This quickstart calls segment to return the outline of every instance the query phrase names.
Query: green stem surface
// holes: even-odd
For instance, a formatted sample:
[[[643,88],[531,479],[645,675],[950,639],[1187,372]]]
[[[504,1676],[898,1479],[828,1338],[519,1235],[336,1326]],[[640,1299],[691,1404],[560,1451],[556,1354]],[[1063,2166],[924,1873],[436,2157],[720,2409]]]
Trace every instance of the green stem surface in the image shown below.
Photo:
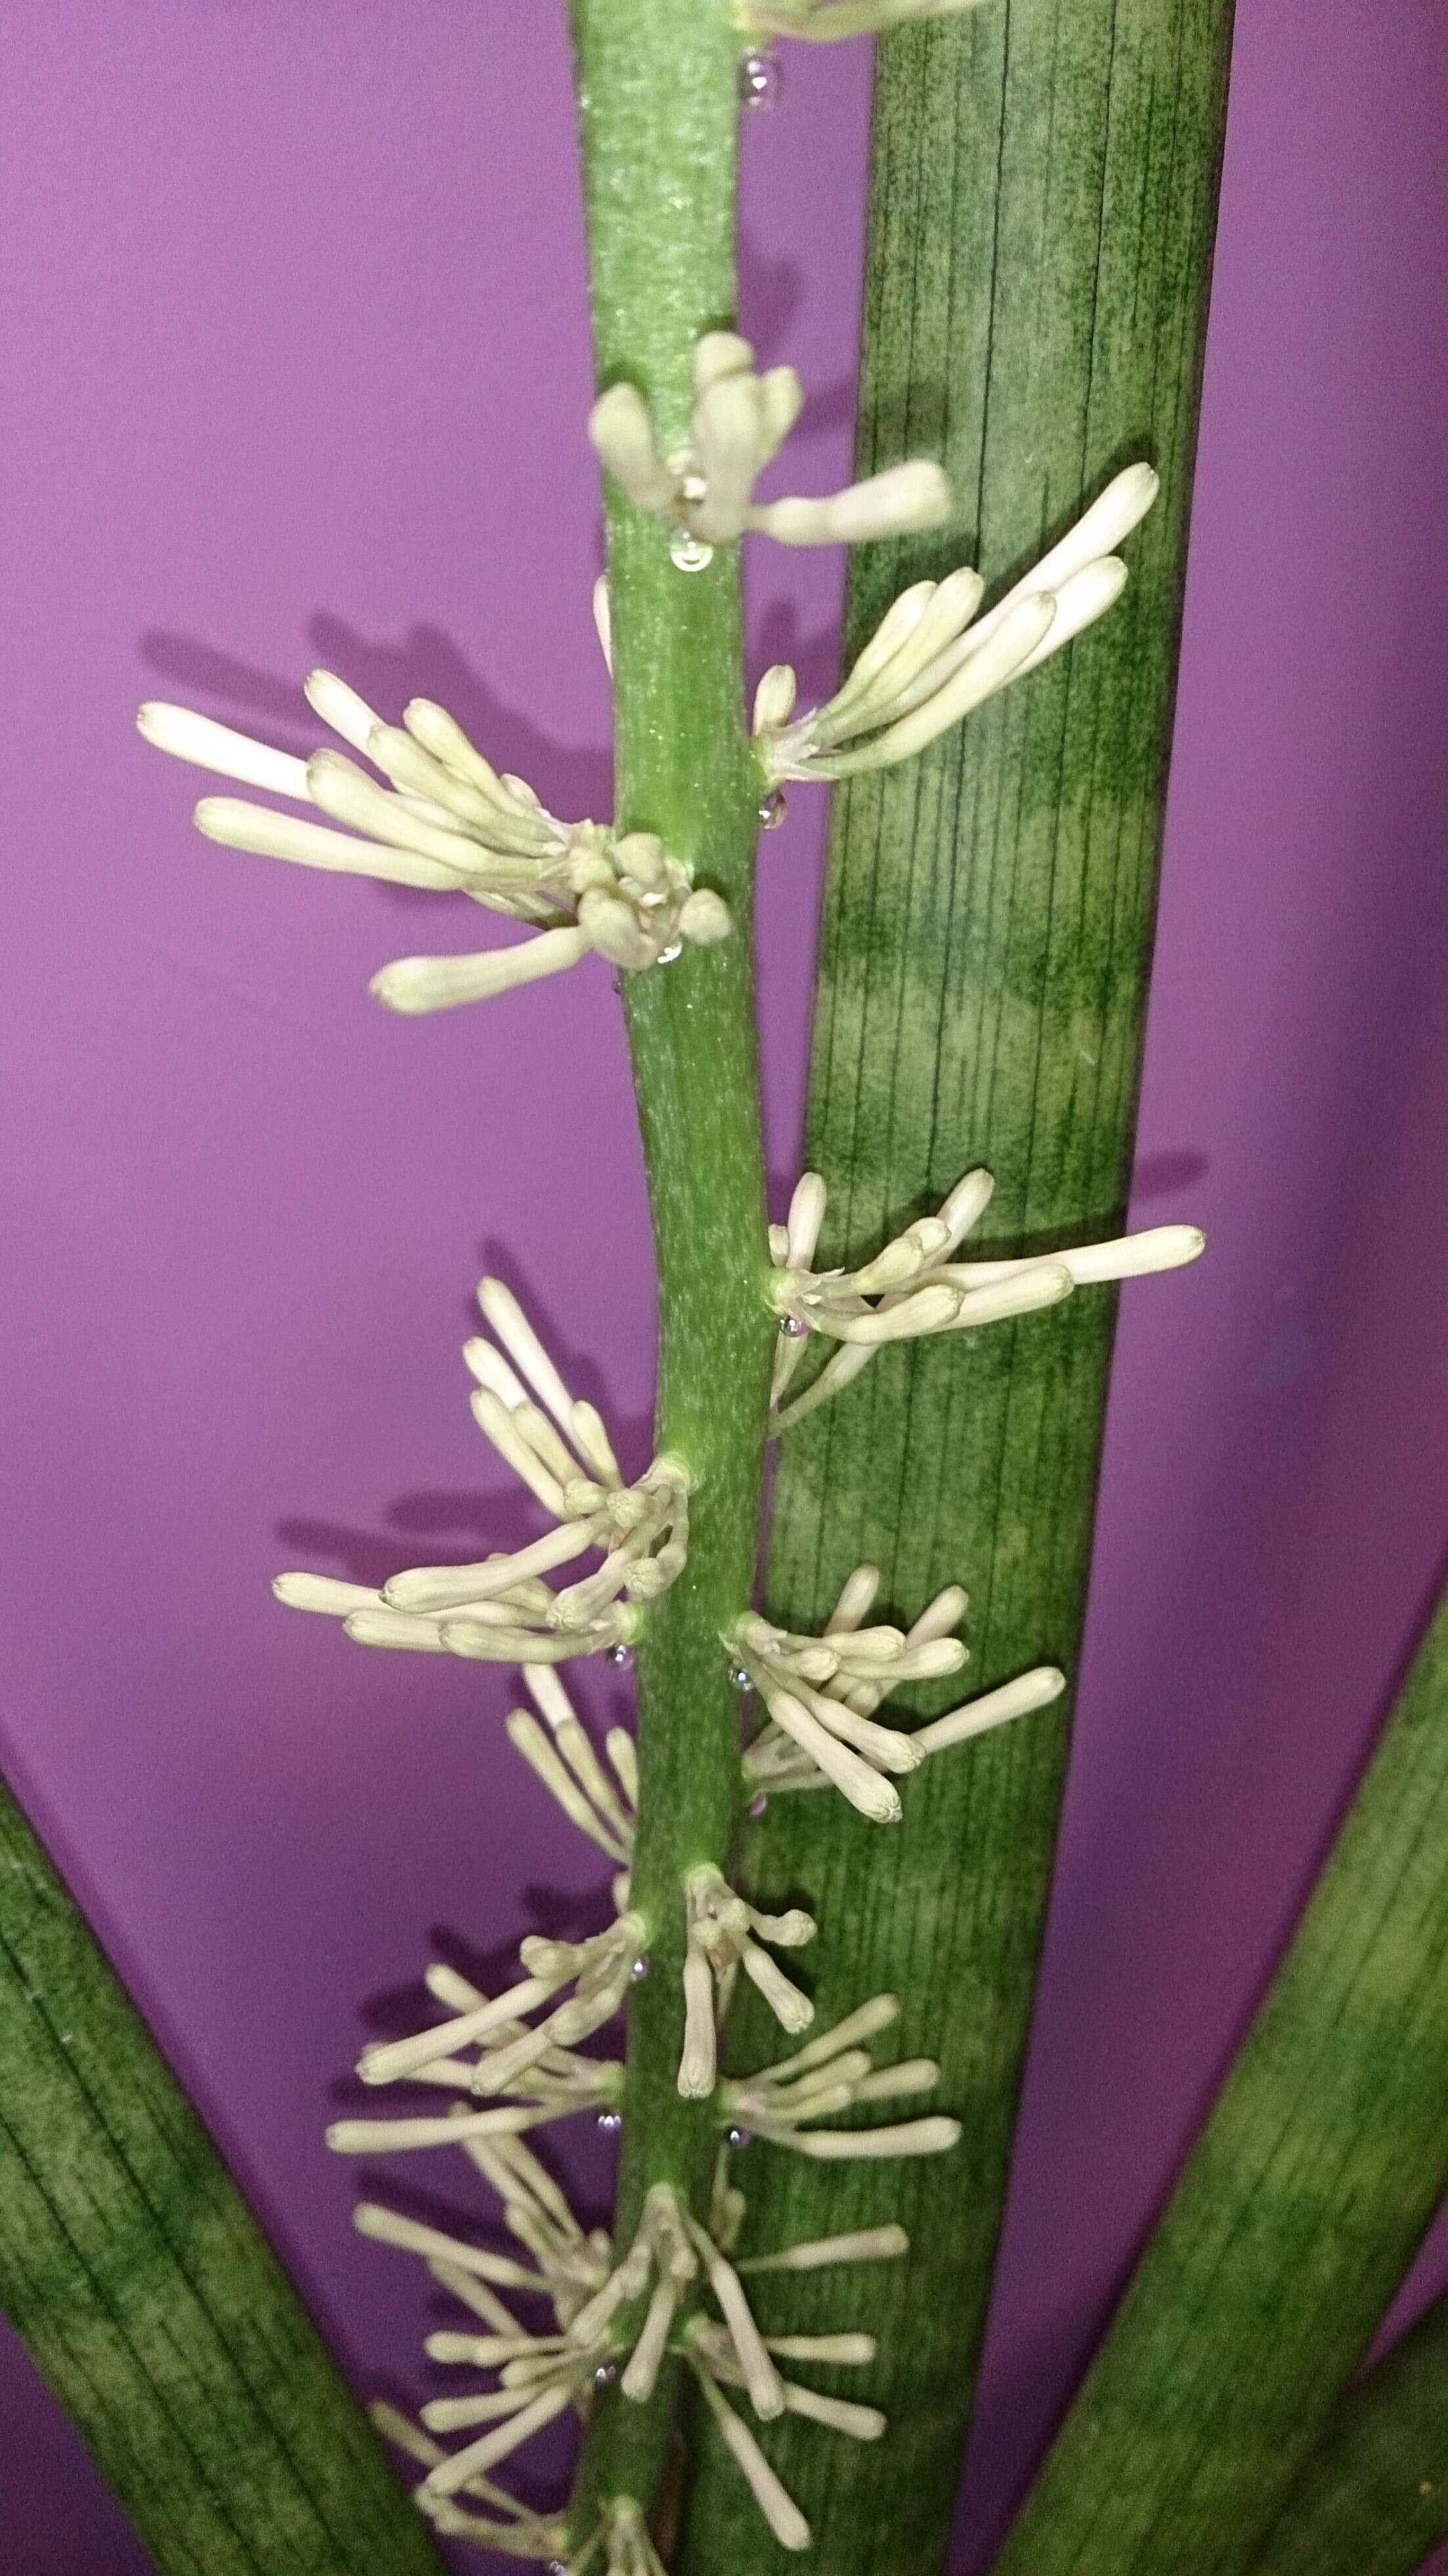
[[[637,1653],[640,1821],[631,1900],[648,1920],[651,1973],[630,2000],[616,2245],[628,2246],[649,2187],[671,2182],[704,2211],[719,2137],[715,2105],[681,2100],[675,2084],[683,2037],[684,1873],[703,1862],[729,1867],[740,1807],[740,1702],[729,1681],[725,1631],[752,1599],[774,1322],[763,1296],[768,1264],[751,965],[751,889],[760,786],[744,730],[738,548],[721,548],[703,571],[683,572],[671,560],[669,528],[608,493],[607,519],[616,716],[616,816],[620,830],[651,829],[732,907],[732,937],[623,982],[656,1245],[660,1336],[657,1447],[682,1458],[693,1478],[687,1569],[650,1613]],[[732,323],[739,40],[723,9],[694,0],[573,0],[597,369],[600,386],[625,378],[646,393],[665,452],[688,438],[692,347],[703,331]],[[586,2532],[594,2499],[612,2491],[652,2506],[672,2456],[680,2393],[676,2366],[642,2407],[609,2390],[596,2407],[582,2470],[576,2529]]]
[[[18,1809],[0,1788],[0,2303],[165,2576],[440,2576],[440,2563],[425,2527],[394,2478],[369,2427],[201,2125]]]
[[[887,39],[877,69],[859,452],[862,470],[922,452],[944,458],[961,499],[961,526],[945,537],[859,550],[850,574],[849,651],[908,580],[978,561],[994,588],[1026,567],[1124,462],[1146,455],[1162,472],[1162,500],[1128,545],[1130,588],[1100,628],[911,765],[852,785],[836,802],[817,997],[806,1154],[832,1191],[823,1263],[863,1256],[982,1161],[999,1184],[977,1247],[1001,1253],[1115,1232],[1126,1200],[1155,889],[1225,82],[1228,0],[1018,0]],[[875,1990],[901,1995],[900,2051],[941,2060],[939,2105],[964,2119],[962,2148],[930,2162],[817,2168],[762,2144],[739,2161],[754,2248],[900,2217],[915,2243],[907,2264],[759,2283],[769,2328],[877,2331],[879,2364],[847,2383],[891,2416],[887,2438],[864,2449],[797,2422],[767,2429],[766,2446],[807,2513],[829,2576],[919,2576],[942,2561],[992,2268],[1062,1786],[1067,1726],[1055,1710],[931,1763],[905,1786],[903,1828],[872,1828],[831,1796],[777,1800],[745,1845],[755,1901],[803,1901],[821,1920],[816,2002],[821,2025]],[[1110,1294],[1091,1289],[1047,1317],[883,1354],[857,1384],[786,1439],[776,1495],[768,1607],[792,1629],[817,1627],[856,1561],[881,1565],[887,1614],[909,1619],[950,1579],[969,1587],[970,1686],[985,1688],[1043,1659],[1072,1670],[1080,1636],[1113,1316]],[[687,2576],[776,2576],[787,2565],[711,2436],[686,2523]],[[772,2043],[746,1997],[739,2062],[760,2063]],[[810,57],[791,53],[786,75],[807,82]],[[1189,1294],[1170,1279],[1131,1293]]]
[[[1448,1932],[1442,1856],[1448,1831],[1448,1596],[1428,1632],[1298,1928],[998,2566],[998,2576],[1065,2576],[1089,2564],[1128,2576],[1243,2576],[1342,2399],[1448,2185]]]
[[[1448,2534],[1448,2298],[1440,2298],[1379,2363],[1348,2391],[1253,2563],[1253,2576],[1409,2576]]]

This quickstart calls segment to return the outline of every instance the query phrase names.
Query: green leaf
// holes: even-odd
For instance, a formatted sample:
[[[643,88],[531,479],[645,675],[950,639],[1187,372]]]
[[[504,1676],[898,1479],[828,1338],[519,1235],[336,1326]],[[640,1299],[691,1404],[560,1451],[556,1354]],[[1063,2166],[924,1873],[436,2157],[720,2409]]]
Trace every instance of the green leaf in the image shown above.
[[[17,1807],[0,1788],[0,2304],[166,2576],[440,2576],[433,2544],[216,2151]]]
[[[1443,1854],[1448,1833],[1448,1596],[1444,1597],[1288,1950],[998,2566],[998,2576],[1063,2576],[1089,2563],[1121,2576],[1235,2576],[1257,2564],[1256,2550],[1329,2422],[1448,2185],[1448,1915]]]
[[[1137,1087],[1222,117],[1229,8],[1219,0],[1017,0],[891,38],[881,49],[874,133],[859,461],[867,469],[916,452],[942,455],[963,498],[964,525],[948,539],[862,551],[852,571],[849,628],[854,647],[905,582],[974,559],[996,587],[1035,558],[1123,462],[1146,455],[1163,474],[1163,499],[1128,546],[1131,586],[1102,626],[912,766],[853,786],[837,802],[818,985],[807,1151],[833,1193],[825,1261],[863,1254],[983,1160],[999,1184],[980,1242],[1003,1251],[1113,1233],[1125,1203]],[[866,2393],[891,2415],[887,2439],[867,2450],[794,2423],[767,2439],[833,2576],[914,2576],[941,2563],[993,2260],[1062,1783],[1067,1730],[1054,1709],[929,1765],[906,1787],[904,1828],[874,1829],[823,1796],[780,1801],[750,1838],[747,1875],[758,1894],[807,1902],[820,1921],[817,2003],[821,2024],[878,1989],[904,1998],[901,2051],[940,2057],[941,2103],[965,2121],[959,2152],[922,2164],[816,2168],[759,2145],[740,2164],[753,2247],[899,2216],[912,2233],[913,2260],[878,2272],[770,2278],[769,2329],[869,2325],[882,2341]],[[912,1617],[946,1580],[970,1588],[971,1684],[983,1689],[1043,1659],[1074,1667],[1082,1617],[1112,1327],[1109,1293],[1086,1290],[1051,1315],[880,1357],[858,1383],[785,1441],[769,1571],[772,1612],[797,1630],[817,1625],[857,1560],[880,1563],[891,1610]],[[694,2576],[783,2569],[732,2467],[706,2442],[681,2563]],[[758,2017],[740,2029],[741,2063],[770,2053]]]
[[[1448,2298],[1442,2298],[1345,2397],[1253,2564],[1261,2576],[1409,2576],[1448,2533]]]

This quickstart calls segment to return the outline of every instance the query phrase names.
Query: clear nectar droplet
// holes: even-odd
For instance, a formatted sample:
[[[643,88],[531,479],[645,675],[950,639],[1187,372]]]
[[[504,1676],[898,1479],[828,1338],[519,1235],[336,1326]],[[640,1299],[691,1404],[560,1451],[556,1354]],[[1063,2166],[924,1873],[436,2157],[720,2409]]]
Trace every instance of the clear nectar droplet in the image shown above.
[[[761,801],[758,808],[758,821],[761,831],[771,831],[779,827],[786,818],[787,802],[784,793],[778,789],[773,789]]]
[[[695,573],[702,571],[712,562],[714,549],[695,538],[685,529],[679,529],[671,539],[669,551],[674,566],[682,572]]]
[[[613,1667],[620,1670],[626,1670],[631,1667],[633,1660],[632,1649],[625,1643],[620,1641],[613,1644],[607,1649],[606,1660]]]
[[[752,1820],[757,1820],[763,1817],[767,1811],[769,1801],[766,1794],[760,1791],[748,1804],[747,1813]]]
[[[606,2134],[617,2134],[622,2128],[622,2113],[616,2108],[606,2108],[597,2112],[596,2127]]]
[[[728,1677],[731,1684],[737,1691],[746,1692],[752,1689],[752,1680],[748,1669],[738,1662],[730,1664]]]
[[[660,951],[657,961],[658,965],[666,965],[678,959],[683,951],[683,940],[677,938]]]
[[[739,87],[741,102],[746,108],[768,110],[777,104],[781,90],[781,70],[774,57],[767,53],[751,51],[742,58],[739,75]]]
[[[646,1981],[650,1973],[650,1962],[646,1956],[641,1955],[632,1962],[630,1973],[633,1982],[640,1983]]]
[[[781,1335],[786,1338],[797,1339],[806,1337],[809,1331],[809,1325],[805,1318],[798,1315],[790,1314],[781,1319],[779,1329]]]
[[[746,2128],[740,2127],[732,2127],[726,2132],[728,2145],[734,2150],[743,2150],[752,2144],[754,2133]]]
[[[614,2362],[605,2362],[596,2368],[592,2376],[592,2384],[597,2389],[603,2389],[611,2385],[618,2375],[617,2366]]]

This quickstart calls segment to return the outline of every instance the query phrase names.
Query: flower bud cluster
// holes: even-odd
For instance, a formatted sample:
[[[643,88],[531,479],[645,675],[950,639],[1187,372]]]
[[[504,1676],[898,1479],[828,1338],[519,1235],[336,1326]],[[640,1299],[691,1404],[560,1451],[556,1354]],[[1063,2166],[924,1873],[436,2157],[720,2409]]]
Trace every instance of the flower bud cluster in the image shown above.
[[[194,812],[203,835],[226,846],[333,872],[358,874],[419,889],[464,893],[482,906],[533,926],[538,935],[520,945],[473,954],[403,959],[381,970],[370,988],[389,1008],[408,1014],[430,1013],[544,978],[596,951],[630,974],[672,960],[684,945],[716,945],[732,930],[729,908],[650,832],[616,835],[596,822],[563,823],[545,809],[526,780],[494,770],[445,708],[420,697],[407,704],[401,727],[390,726],[335,674],[316,670],[303,691],[315,715],[372,764],[373,776],[333,748],[299,759],[182,707],[151,701],[139,709],[138,728],[153,746],[224,776],[308,805],[329,819],[323,824],[242,799],[205,797]]]
[[[771,1393],[775,1431],[790,1428],[853,1381],[884,1344],[949,1331],[969,1331],[1057,1304],[1081,1285],[1122,1280],[1182,1266],[1200,1256],[1206,1239],[1195,1226],[1166,1225],[1098,1244],[1005,1259],[956,1262],[952,1255],[983,1214],[995,1189],[991,1174],[975,1168],[955,1184],[935,1215],[914,1220],[860,1267],[817,1270],[812,1266],[828,1203],[825,1183],[817,1173],[805,1173],[793,1192],[787,1224],[770,1228],[770,1298],[782,1322]],[[801,1397],[783,1402],[810,1333],[823,1334],[841,1345]]]
[[[893,765],[917,753],[1013,681],[1023,677],[1101,617],[1120,595],[1128,573],[1113,549],[1138,524],[1157,496],[1158,476],[1139,463],[1121,471],[1076,525],[984,616],[977,616],[986,586],[975,570],[963,567],[941,581],[921,580],[897,598],[840,689],[824,706],[793,722],[794,674],[783,664],[766,671],[755,698],[755,731],[761,766],[771,787],[786,780],[835,780]]]
[[[941,467],[925,460],[906,462],[821,499],[792,497],[756,504],[752,486],[783,445],[804,403],[799,377],[788,365],[757,373],[751,343],[732,332],[715,331],[700,338],[693,352],[694,395],[690,441],[681,451],[662,452],[649,404],[633,384],[617,382],[599,397],[589,417],[589,436],[609,476],[637,508],[671,522],[686,539],[674,558],[686,570],[702,569],[714,548],[753,530],[790,545],[851,543],[938,526],[951,514],[951,489]]]
[[[497,1341],[475,1336],[463,1350],[477,1384],[471,1399],[474,1418],[494,1448],[554,1519],[554,1528],[523,1548],[470,1564],[408,1568],[377,1589],[296,1571],[279,1576],[273,1590],[286,1606],[339,1618],[353,1641],[379,1648],[450,1653],[474,1660],[538,1664],[627,1647],[639,1624],[641,1605],[659,1597],[679,1575],[687,1558],[689,1476],[678,1459],[658,1456],[636,1483],[626,1484],[597,1409],[574,1398],[505,1283],[487,1277],[477,1295]],[[594,1573],[555,1592],[542,1576],[597,1548],[604,1560]]]

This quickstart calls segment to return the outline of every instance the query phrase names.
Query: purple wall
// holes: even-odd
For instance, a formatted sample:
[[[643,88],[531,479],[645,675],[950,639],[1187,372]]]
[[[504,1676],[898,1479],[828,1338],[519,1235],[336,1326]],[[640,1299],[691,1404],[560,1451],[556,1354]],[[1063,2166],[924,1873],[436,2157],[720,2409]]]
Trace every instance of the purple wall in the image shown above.
[[[0,1753],[362,2383],[417,2382],[420,2305],[409,2267],[351,2235],[353,2180],[318,2139],[371,1999],[415,1980],[437,1924],[490,1948],[594,1875],[501,1741],[504,1678],[363,1654],[270,1604],[267,1576],[288,1561],[366,1575],[496,1534],[512,1506],[469,1422],[457,1347],[484,1252],[531,1292],[641,1463],[650,1390],[650,1268],[620,1034],[604,970],[430,1025],[391,1022],[363,994],[389,955],[466,940],[445,907],[220,853],[190,835],[191,777],[136,743],[135,700],[171,694],[304,747],[295,687],[320,657],[393,711],[416,689],[438,694],[565,813],[603,809],[608,713],[586,607],[597,547],[580,234],[561,10],[501,0],[254,0],[241,11],[180,0],[21,2],[6,12],[0,332],[13,361],[5,401],[10,890],[0,1035],[7,1238],[1,1349],[15,1504]],[[1143,1218],[1201,1215],[1213,1238],[1202,1270],[1127,1295],[1078,1744],[961,2567],[967,2568],[1060,2400],[1278,1941],[1429,1595],[1448,1525],[1444,985],[1444,278],[1448,217],[1434,168],[1448,86],[1448,19],[1430,0],[1242,0],[1137,1202]],[[800,474],[820,489],[845,466],[861,230],[868,58],[789,59],[785,102],[750,132],[744,325],[813,387]],[[26,2576],[141,2576],[146,2564],[17,2351],[4,2349],[3,2529]],[[783,1176],[795,1158],[821,817],[805,795],[765,852],[762,927],[771,1157]],[[840,570],[755,551],[756,617],[824,646]]]

